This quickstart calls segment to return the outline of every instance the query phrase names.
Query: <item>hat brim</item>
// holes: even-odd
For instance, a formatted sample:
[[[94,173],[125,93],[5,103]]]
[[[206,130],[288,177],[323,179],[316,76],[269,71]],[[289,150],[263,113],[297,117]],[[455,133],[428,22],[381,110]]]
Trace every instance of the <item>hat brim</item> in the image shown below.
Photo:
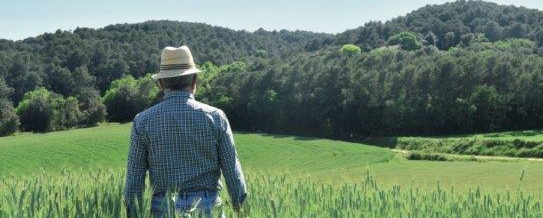
[[[155,81],[159,79],[175,77],[188,75],[195,74],[196,74],[202,71],[196,68],[191,68],[193,69],[181,70],[165,70],[161,71],[157,74],[152,75],[151,79],[152,78]]]

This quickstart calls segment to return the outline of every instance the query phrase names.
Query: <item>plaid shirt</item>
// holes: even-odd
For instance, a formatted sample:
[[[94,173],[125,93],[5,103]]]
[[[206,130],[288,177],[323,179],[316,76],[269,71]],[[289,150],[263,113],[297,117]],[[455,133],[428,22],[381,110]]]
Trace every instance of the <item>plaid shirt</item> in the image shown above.
[[[182,91],[171,91],[166,93],[162,102],[142,112],[135,117],[133,122],[127,168],[127,174],[125,192],[125,202],[128,208],[135,199],[141,200],[144,187],[146,172],[149,171],[150,179],[154,192],[203,190],[219,190],[221,186],[220,182],[221,170],[224,175],[228,191],[234,206],[240,205],[246,197],[246,187],[244,177],[234,144],[233,135],[226,116],[222,110],[210,106],[196,101],[193,95]]]

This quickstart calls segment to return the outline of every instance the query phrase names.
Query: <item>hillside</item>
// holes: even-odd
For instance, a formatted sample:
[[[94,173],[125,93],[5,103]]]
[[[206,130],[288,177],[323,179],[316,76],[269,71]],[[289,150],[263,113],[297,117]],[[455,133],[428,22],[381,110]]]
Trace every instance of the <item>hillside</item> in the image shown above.
[[[349,139],[358,139],[370,136],[456,134],[478,132],[543,128],[543,76],[540,70],[543,66],[543,12],[526,8],[500,5],[479,1],[458,1],[439,5],[429,5],[386,22],[370,22],[361,27],[335,35],[298,31],[238,31],[204,24],[172,21],[151,21],[135,24],[117,24],[98,29],[80,28],[70,31],[57,31],[19,41],[0,40],[0,106],[3,110],[0,119],[0,135],[8,135],[16,131],[48,131],[92,125],[104,120],[127,122],[140,111],[159,101],[161,95],[146,75],[155,73],[158,68],[160,51],[165,45],[177,46],[186,44],[190,46],[198,63],[207,72],[200,75],[201,83],[197,98],[206,103],[222,108],[231,119],[234,127],[238,130]],[[116,102],[105,97],[107,90],[121,90]],[[42,120],[53,124],[45,124],[40,128],[30,128],[30,120]],[[339,49],[346,44],[353,44],[354,54]]]
[[[528,170],[522,181],[522,188],[536,192],[541,191],[540,181],[543,177],[543,162],[496,162],[446,161],[442,162],[430,161],[409,161],[395,154],[391,150],[362,144],[315,138],[263,134],[235,133],[236,145],[244,171],[250,175],[263,174],[276,177],[285,175],[303,179],[310,178],[317,183],[348,184],[359,183],[369,170],[381,186],[388,186],[397,184],[427,188],[434,188],[438,179],[443,186],[453,186],[460,189],[483,187],[488,190],[516,190],[519,177],[522,170]],[[41,134],[24,133],[13,136],[0,138],[0,172],[1,178],[7,178],[6,174],[18,177],[28,175],[40,175],[42,171],[48,174],[58,173],[63,170],[70,172],[121,172],[125,170],[130,124],[106,124],[98,127],[63,131]]]
[[[64,168],[85,168],[116,169],[125,166],[129,140],[130,124],[105,124],[99,127],[60,131],[44,134],[30,134],[24,133],[13,136],[0,138],[0,165],[5,166],[0,169],[0,173],[17,173],[43,171],[54,171]],[[238,145],[241,158],[246,164],[248,168],[266,171],[301,173],[327,174],[329,170],[364,166],[387,162],[395,155],[390,150],[339,141],[311,138],[243,133],[236,133],[235,138]]]

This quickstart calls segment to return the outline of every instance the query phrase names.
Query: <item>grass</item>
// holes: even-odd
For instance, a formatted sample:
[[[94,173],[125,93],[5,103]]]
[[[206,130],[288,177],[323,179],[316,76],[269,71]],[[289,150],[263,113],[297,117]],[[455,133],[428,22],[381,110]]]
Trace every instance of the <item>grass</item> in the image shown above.
[[[435,138],[440,139],[438,138],[459,139],[470,139],[474,138],[481,139],[491,139],[510,140],[521,139],[529,141],[543,141],[543,130],[525,130],[521,131],[516,131],[494,132],[488,133],[470,134],[454,135],[444,136],[424,137],[427,138]]]
[[[100,168],[125,167],[129,140],[130,124],[109,124],[98,127],[40,134],[23,133],[13,136],[0,138],[0,165],[7,166],[0,168],[0,173],[20,173],[56,169],[60,167],[73,168],[83,167]],[[243,133],[236,133],[235,139],[242,162],[244,167],[284,173],[304,173],[308,172],[326,174],[331,170],[346,169],[390,161],[394,157],[394,153],[386,149],[333,140],[286,136]]]
[[[289,136],[246,133],[236,133],[235,138],[242,165],[247,170],[270,173],[274,175],[286,175],[304,178],[308,177],[324,182],[334,183],[338,181],[349,182],[359,181],[368,169],[380,184],[390,186],[397,184],[406,185],[414,183],[421,187],[432,186],[438,180],[447,185],[454,185],[458,188],[466,188],[480,186],[496,189],[510,188],[511,184],[523,169],[528,170],[523,182],[523,188],[539,191],[543,191],[540,181],[543,180],[543,163],[523,162],[450,162],[422,161],[408,161],[388,149],[363,144],[323,139]],[[0,138],[0,174],[30,175],[43,171],[48,172],[63,169],[107,170],[112,169],[124,170],[127,155],[130,124],[106,124],[98,127],[39,134],[25,133]],[[495,183],[496,180],[508,182]]]
[[[477,134],[452,135],[448,136],[428,136],[422,137],[414,136],[392,137],[379,138],[369,139],[364,142],[379,146],[406,150],[419,151],[426,153],[446,153],[453,154],[476,155],[494,156],[517,157],[543,158],[543,130],[526,130],[522,131],[515,131]]]
[[[543,168],[543,162],[445,161],[418,161],[408,160],[389,149],[362,144],[332,140],[289,136],[246,133],[236,133],[235,138],[242,165],[247,175],[251,196],[249,209],[253,217],[361,217],[419,217],[541,217]],[[106,124],[98,127],[41,134],[24,133],[0,139],[0,217],[110,217],[123,216],[124,210],[121,205],[121,197],[128,144],[130,124]],[[231,214],[230,207],[224,207]],[[521,181],[520,176],[525,171]]]
[[[355,182],[349,183],[339,183],[335,185],[322,183],[307,178],[303,179],[287,176],[264,175],[248,171],[248,177],[250,196],[241,217],[302,217],[527,217],[542,217],[541,193],[505,190],[497,192],[478,188],[460,191],[453,188],[444,188],[438,181],[430,188],[421,188],[410,186],[381,187],[369,174]],[[108,171],[88,172],[75,170],[49,174],[42,173],[26,178],[0,178],[0,217],[125,217],[125,211],[120,203],[122,199],[123,173],[118,171]],[[228,217],[235,217],[228,202],[225,198],[223,208]],[[147,189],[142,208],[150,208],[150,193]],[[149,217],[149,210],[142,209],[140,213],[143,217]]]

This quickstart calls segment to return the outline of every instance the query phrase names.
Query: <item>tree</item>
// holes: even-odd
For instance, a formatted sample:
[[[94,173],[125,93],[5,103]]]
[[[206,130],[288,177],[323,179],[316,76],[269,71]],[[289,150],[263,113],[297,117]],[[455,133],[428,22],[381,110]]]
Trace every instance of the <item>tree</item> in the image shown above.
[[[450,48],[456,45],[456,34],[455,36],[454,32],[448,32],[445,36],[443,42],[443,44],[444,48]]]
[[[53,122],[54,118],[54,109],[51,103],[54,97],[51,97],[52,93],[44,88],[39,88],[35,90],[30,92],[29,92],[24,95],[23,99],[20,103],[16,109],[16,113],[20,118],[21,126],[24,131],[46,132],[54,129]]]
[[[0,98],[0,136],[4,136],[9,135],[17,131],[18,128],[20,124],[19,122],[19,118],[15,112],[15,110],[12,104],[8,99],[4,99]]]
[[[73,127],[78,125],[81,114],[79,108],[77,99],[73,97],[69,97],[65,99],[60,95],[50,91],[42,87],[30,92],[29,92],[24,95],[23,99],[17,107],[16,112],[20,119],[22,129],[26,131],[45,132],[65,129]]]
[[[543,47],[543,29],[541,29],[537,31],[534,35],[534,40],[538,43],[539,47]]]
[[[168,21],[155,21],[133,24],[118,24],[99,29],[82,29],[45,34],[19,41],[0,40],[0,77],[6,81],[3,87],[0,82],[0,95],[11,100],[12,105],[19,105],[24,94],[42,86],[60,95],[64,101],[48,99],[42,103],[53,110],[51,130],[66,128],[73,125],[94,125],[104,119],[106,112],[99,96],[108,101],[109,119],[130,121],[135,114],[159,100],[154,83],[143,75],[159,69],[160,49],[166,46],[192,45],[194,58],[204,69],[196,98],[223,109],[231,119],[234,128],[249,130],[261,129],[267,131],[335,137],[364,136],[370,134],[441,134],[457,132],[482,131],[488,129],[543,128],[543,92],[541,86],[543,62],[543,12],[479,1],[456,1],[447,4],[427,6],[386,22],[369,22],[361,27],[336,34],[324,34],[300,31],[238,31],[202,24]],[[346,58],[340,48],[347,44],[358,46],[363,52],[354,51],[352,58]],[[112,82],[126,76],[133,76],[134,84],[117,84],[114,88]],[[71,95],[77,98],[80,115],[78,121],[73,120],[77,111]],[[400,46],[384,47],[387,41]],[[406,51],[418,49],[422,41],[425,47],[414,52]],[[509,36],[521,38],[509,40]]]
[[[79,109],[79,105],[78,100],[74,97],[69,97],[65,100],[62,98],[58,98],[53,107],[58,110],[55,119],[56,123],[55,125],[56,129],[60,129],[69,128],[79,125],[80,119],[82,115],[81,111]]]
[[[492,41],[494,41],[499,40],[502,35],[502,28],[497,22],[493,21],[488,21],[485,25],[483,31],[486,37],[487,38]]]
[[[82,90],[77,94],[77,98],[80,103],[80,107],[79,108],[82,114],[80,120],[80,124],[83,126],[94,126],[98,123],[104,121],[107,114],[106,108],[101,99],[97,90],[88,88]]]
[[[137,80],[130,76],[124,76],[126,77],[113,81],[110,87],[106,92],[103,98],[103,101],[107,108],[109,121],[122,122],[130,122],[135,116],[135,115],[153,104],[158,93],[158,89],[149,76]]]
[[[474,116],[476,119],[474,123],[477,125],[476,129],[489,130],[493,130],[497,127],[498,123],[497,117],[501,115],[500,112],[500,107],[502,104],[502,99],[497,91],[494,87],[490,86],[483,85],[481,86],[477,86],[474,91],[471,95],[469,101],[473,104],[475,108],[475,112]]]
[[[12,88],[7,86],[4,79],[0,77],[0,136],[10,135],[15,132],[18,128],[20,124],[19,122],[19,118],[16,113],[12,103],[9,98],[13,92]]]
[[[48,89],[56,93],[64,94],[66,95],[70,95],[74,93],[75,88],[77,84],[73,77],[71,72],[66,68],[60,66],[56,64],[49,64],[45,70],[47,78]]]
[[[431,46],[436,46],[438,40],[436,35],[432,32],[431,31],[427,32],[424,36],[424,45]]]
[[[2,78],[0,78],[0,99],[8,99],[12,94],[14,90],[6,84],[5,80]]]
[[[527,29],[526,25],[523,24],[518,22],[514,22],[506,29],[507,35],[510,38],[521,38],[526,36],[526,29]]]
[[[343,54],[351,56],[356,55],[361,53],[361,51],[360,47],[357,46],[352,44],[346,44],[342,46],[340,50],[342,54]]]
[[[387,42],[388,45],[400,45],[401,48],[410,51],[419,49],[421,46],[421,44],[416,33],[407,31],[404,31],[391,37]]]

